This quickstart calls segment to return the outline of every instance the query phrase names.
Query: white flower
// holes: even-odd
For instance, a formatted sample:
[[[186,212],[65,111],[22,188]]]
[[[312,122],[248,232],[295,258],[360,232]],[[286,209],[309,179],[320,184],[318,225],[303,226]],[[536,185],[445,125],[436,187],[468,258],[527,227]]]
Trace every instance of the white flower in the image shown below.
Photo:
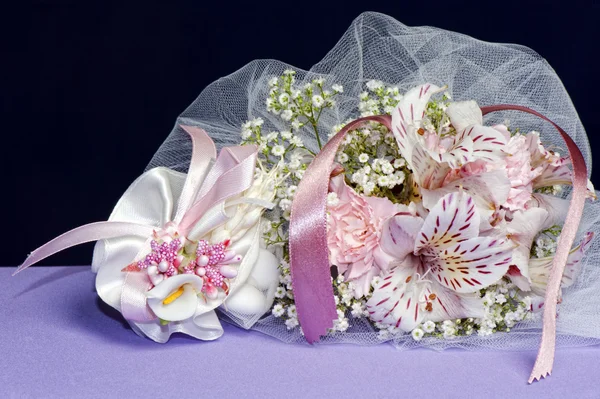
[[[275,86],[277,86],[278,82],[278,77],[274,77],[272,78],[268,81],[268,85],[272,87]]]
[[[423,325],[423,330],[427,333],[431,333],[435,331],[435,328],[436,326],[434,322],[430,320],[427,320]]]
[[[330,206],[335,206],[339,203],[339,199],[336,192],[329,192],[327,196],[327,205]]]
[[[277,140],[278,134],[278,132],[270,132],[266,137],[267,142],[269,142]]]
[[[343,87],[341,85],[337,84],[333,84],[332,86],[332,90],[336,93],[342,93],[343,91]]]
[[[380,88],[383,87],[383,82],[382,82],[378,80],[371,80],[366,83],[367,88],[371,91],[375,91]]]
[[[276,296],[274,297],[280,298],[280,299],[285,297],[286,295],[286,291],[283,287],[279,286],[280,287],[277,287],[276,291],[274,295]]]
[[[287,109],[281,113],[281,118],[286,121],[290,121],[293,116],[293,112],[291,110]]]
[[[304,146],[303,142],[301,138],[297,136],[294,136],[289,140],[291,144],[296,146],[297,147],[302,147]]]
[[[373,181],[369,181],[363,185],[363,189],[365,193],[366,194],[370,194],[375,188],[375,184]]]
[[[243,129],[241,133],[241,136],[243,140],[247,140],[253,133],[253,131],[249,129]]]
[[[287,315],[291,318],[296,318],[297,316],[296,306],[294,305],[290,305],[287,310]]]
[[[388,187],[390,184],[390,180],[388,176],[379,176],[377,180],[377,184],[381,187]]]
[[[360,302],[355,302],[354,304],[353,302],[351,309],[351,313],[353,317],[358,318],[363,317],[365,312],[365,309],[362,303]]]
[[[291,124],[293,129],[297,131],[298,130],[299,130],[302,125],[301,122],[296,119],[297,120],[292,121],[292,123]]]
[[[347,154],[343,152],[339,153],[339,154],[337,158],[339,163],[343,163],[347,162],[349,158]]]
[[[283,131],[280,133],[282,138],[289,141],[292,137],[292,133],[288,131]]]
[[[290,318],[285,321],[285,324],[288,330],[290,330],[298,326],[298,319],[296,318]]]
[[[251,121],[250,122],[252,127],[259,127],[263,125],[264,121],[262,118],[256,118]]]
[[[322,96],[318,95],[314,95],[312,98],[312,102],[315,107],[319,108],[324,104],[324,100]]]
[[[299,168],[301,165],[301,163],[299,159],[293,159],[289,162],[288,166],[290,170],[294,170]]]
[[[279,207],[284,211],[291,209],[292,201],[286,198],[282,199],[281,199],[279,203]]]
[[[378,286],[381,282],[381,277],[375,275],[371,281],[371,286],[374,287]]]
[[[286,194],[287,192],[288,197],[293,197],[295,194],[297,190],[297,186],[293,185],[290,185],[287,189]]]
[[[405,181],[405,174],[403,171],[399,170],[400,171],[396,171],[393,175],[395,180],[397,184],[401,184],[402,183]]]
[[[392,174],[394,171],[394,169],[390,162],[386,160],[381,163],[381,171],[386,174]]]
[[[272,310],[272,314],[276,317],[282,317],[285,312],[285,311],[284,307],[280,304],[275,304]]]
[[[369,159],[369,158],[368,154],[364,153],[361,153],[358,158],[358,160],[362,163],[366,163]]]
[[[418,328],[416,328],[411,332],[412,338],[416,341],[420,341],[423,337],[424,333],[422,329]]]
[[[323,86],[324,80],[325,82],[324,78],[318,78],[313,80],[313,83],[321,86],[322,84]]]
[[[282,156],[285,152],[285,148],[281,145],[276,145],[272,147],[271,153],[276,156]]]
[[[294,70],[290,69],[285,69],[287,70],[284,70],[283,74],[287,76],[291,76],[295,75],[296,72]]]
[[[289,95],[286,93],[282,93],[279,97],[279,102],[283,105],[287,105],[289,102]]]
[[[502,304],[506,302],[507,300],[505,295],[503,294],[499,294],[495,296],[495,302],[499,304]]]

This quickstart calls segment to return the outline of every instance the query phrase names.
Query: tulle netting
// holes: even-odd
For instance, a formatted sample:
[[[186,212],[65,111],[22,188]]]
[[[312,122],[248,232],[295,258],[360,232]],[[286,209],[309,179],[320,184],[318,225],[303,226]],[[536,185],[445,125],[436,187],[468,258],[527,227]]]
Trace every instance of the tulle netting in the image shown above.
[[[334,125],[358,117],[358,98],[368,80],[376,79],[399,87],[401,92],[426,82],[448,87],[454,101],[475,99],[479,105],[516,104],[537,110],[561,126],[579,146],[591,172],[591,151],[585,131],[567,92],[556,73],[544,59],[532,50],[521,45],[488,43],[461,34],[432,27],[408,27],[388,16],[369,12],[358,17],[335,46],[322,61],[305,71],[276,60],[257,60],[209,85],[179,117],[173,130],[151,160],[148,169],[163,166],[186,172],[191,154],[191,143],[178,124],[192,124],[205,129],[219,147],[239,144],[241,123],[258,116],[264,119],[266,131],[287,129],[278,117],[267,112],[265,104],[269,79],[290,68],[295,70],[297,82],[307,81],[323,76],[329,84],[342,84],[345,92],[337,98],[337,106],[321,116],[319,130],[324,141]],[[580,346],[600,343],[600,238],[600,202],[586,204],[578,236],[578,241],[584,232],[593,231],[597,236],[583,259],[582,272],[575,284],[564,291],[563,302],[559,307],[557,342],[558,346]],[[430,337],[417,342],[408,334],[387,341],[399,348],[428,347],[439,350],[447,348],[514,350],[538,348],[541,331],[541,313],[531,320],[519,323],[507,333],[497,333],[487,337],[471,336],[445,340]],[[512,111],[493,113],[486,117],[486,124],[508,121],[523,132],[535,130],[540,132],[544,144],[566,148],[557,131],[549,124],[531,115]],[[252,328],[289,343],[306,343],[298,328],[289,332],[281,320],[268,314],[260,320],[249,320],[243,315],[224,313],[222,318],[244,328]],[[351,343],[369,345],[384,342],[373,327],[365,320],[350,318],[351,327],[345,332],[322,338],[322,343]],[[313,131],[308,129],[298,132],[308,148],[315,150],[317,146]]]

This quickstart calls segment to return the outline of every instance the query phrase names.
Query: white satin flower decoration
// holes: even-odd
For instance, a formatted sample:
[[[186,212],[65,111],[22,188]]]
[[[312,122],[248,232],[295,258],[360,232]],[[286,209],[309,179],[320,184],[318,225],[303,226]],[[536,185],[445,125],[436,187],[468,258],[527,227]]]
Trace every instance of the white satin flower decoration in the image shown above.
[[[197,222],[187,238],[194,241],[202,239],[214,244],[231,238],[228,249],[241,257],[240,263],[232,266],[235,270],[226,294],[222,289],[215,295],[202,294],[203,281],[197,273],[173,275],[159,282],[146,293],[148,305],[159,319],[146,322],[128,321],[136,333],[158,342],[166,342],[172,333],[180,332],[202,340],[212,340],[218,338],[224,333],[215,311],[219,307],[247,329],[268,310],[273,300],[278,280],[277,260],[274,255],[260,247],[260,233],[261,211],[255,213],[255,208],[261,208],[268,203],[270,194],[253,188],[212,208]],[[186,175],[166,168],[155,168],[145,173],[134,182],[119,201],[108,220],[141,223],[154,226],[159,230],[164,226],[168,226],[176,212]],[[132,236],[99,241],[94,250],[92,269],[97,272],[96,289],[102,300],[121,312],[121,293],[127,274],[121,270],[138,256],[147,243],[146,238]],[[260,193],[263,198],[249,198]],[[170,231],[164,239],[177,233]]]

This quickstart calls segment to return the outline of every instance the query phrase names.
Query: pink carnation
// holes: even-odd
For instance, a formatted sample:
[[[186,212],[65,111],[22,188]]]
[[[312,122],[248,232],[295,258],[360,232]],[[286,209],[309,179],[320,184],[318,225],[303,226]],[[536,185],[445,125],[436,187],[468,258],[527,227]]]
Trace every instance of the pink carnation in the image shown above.
[[[359,195],[345,183],[343,174],[331,178],[330,191],[337,194],[337,203],[328,205],[328,244],[330,255],[330,262],[338,268],[339,272],[344,274],[346,278],[355,284],[355,297],[361,297],[369,292],[370,284],[373,277],[382,271],[387,271],[393,258],[381,250],[380,245],[381,227],[383,220],[398,213],[402,206],[394,204],[386,198],[368,197]]]

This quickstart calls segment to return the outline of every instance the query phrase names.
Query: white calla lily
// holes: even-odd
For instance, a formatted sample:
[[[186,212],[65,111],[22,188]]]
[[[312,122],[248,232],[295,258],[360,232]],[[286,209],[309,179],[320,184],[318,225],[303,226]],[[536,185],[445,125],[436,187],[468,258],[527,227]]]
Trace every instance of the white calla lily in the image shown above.
[[[199,277],[193,274],[181,274],[169,278],[165,280],[146,293],[147,303],[157,317],[163,320],[172,321],[181,321],[190,318],[196,313],[196,309],[198,305],[198,295],[201,291],[203,284],[203,280]]]

